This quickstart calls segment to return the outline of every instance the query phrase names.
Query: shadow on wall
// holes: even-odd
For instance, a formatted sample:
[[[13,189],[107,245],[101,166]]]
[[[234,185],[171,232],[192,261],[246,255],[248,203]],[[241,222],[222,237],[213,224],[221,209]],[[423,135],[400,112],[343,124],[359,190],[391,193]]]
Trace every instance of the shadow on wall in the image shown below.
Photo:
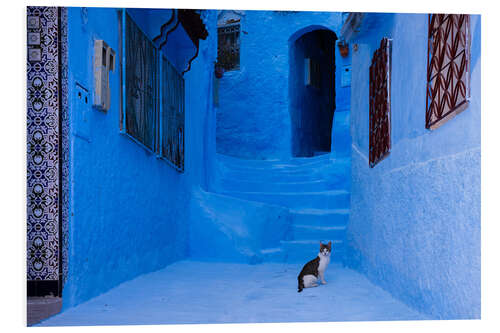
[[[289,87],[292,151],[292,155],[296,157],[308,157],[331,151],[331,135],[333,115],[335,110],[335,42],[337,38],[336,34],[330,30],[320,27],[308,27],[294,34],[289,41],[289,54],[290,64]]]

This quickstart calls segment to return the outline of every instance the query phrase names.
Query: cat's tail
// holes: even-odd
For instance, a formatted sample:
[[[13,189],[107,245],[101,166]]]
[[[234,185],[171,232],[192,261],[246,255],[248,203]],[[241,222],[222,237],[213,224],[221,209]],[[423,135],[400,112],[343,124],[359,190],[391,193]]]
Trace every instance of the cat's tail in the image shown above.
[[[298,292],[302,292],[303,288],[304,289],[303,279],[299,274],[298,279]]]

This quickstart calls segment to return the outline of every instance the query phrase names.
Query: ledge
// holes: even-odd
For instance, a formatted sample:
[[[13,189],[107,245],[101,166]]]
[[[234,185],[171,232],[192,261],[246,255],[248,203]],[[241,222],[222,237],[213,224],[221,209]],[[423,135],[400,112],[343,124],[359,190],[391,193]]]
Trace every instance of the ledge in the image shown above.
[[[28,297],[27,304],[27,325],[31,326],[40,322],[60,312],[62,307],[62,299],[59,297]]]

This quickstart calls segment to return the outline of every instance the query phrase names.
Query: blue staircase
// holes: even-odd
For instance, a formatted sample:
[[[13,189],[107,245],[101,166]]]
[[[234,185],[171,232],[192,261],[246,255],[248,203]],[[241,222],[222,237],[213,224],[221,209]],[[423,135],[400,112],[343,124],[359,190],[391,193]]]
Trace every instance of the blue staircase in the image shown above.
[[[290,217],[286,237],[273,247],[261,249],[259,261],[275,262],[304,263],[317,255],[320,241],[326,242],[331,241],[333,250],[332,260],[342,262],[344,255],[344,246],[346,227],[349,219],[350,197],[350,157],[334,158],[332,154],[325,154],[308,158],[294,158],[287,160],[245,160],[218,154],[218,174],[215,184],[216,192],[222,195],[252,202],[258,202],[265,205],[276,206],[286,209]]]

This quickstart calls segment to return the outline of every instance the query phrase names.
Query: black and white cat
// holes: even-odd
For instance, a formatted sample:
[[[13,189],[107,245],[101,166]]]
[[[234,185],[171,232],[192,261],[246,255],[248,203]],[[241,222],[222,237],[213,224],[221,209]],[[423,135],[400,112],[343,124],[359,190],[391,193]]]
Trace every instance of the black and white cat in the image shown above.
[[[305,288],[314,287],[318,287],[318,279],[322,284],[326,284],[324,277],[325,270],[328,265],[330,261],[331,247],[331,241],[326,245],[320,242],[320,250],[318,256],[314,259],[305,264],[300,273],[298,277],[298,292],[300,292]]]

